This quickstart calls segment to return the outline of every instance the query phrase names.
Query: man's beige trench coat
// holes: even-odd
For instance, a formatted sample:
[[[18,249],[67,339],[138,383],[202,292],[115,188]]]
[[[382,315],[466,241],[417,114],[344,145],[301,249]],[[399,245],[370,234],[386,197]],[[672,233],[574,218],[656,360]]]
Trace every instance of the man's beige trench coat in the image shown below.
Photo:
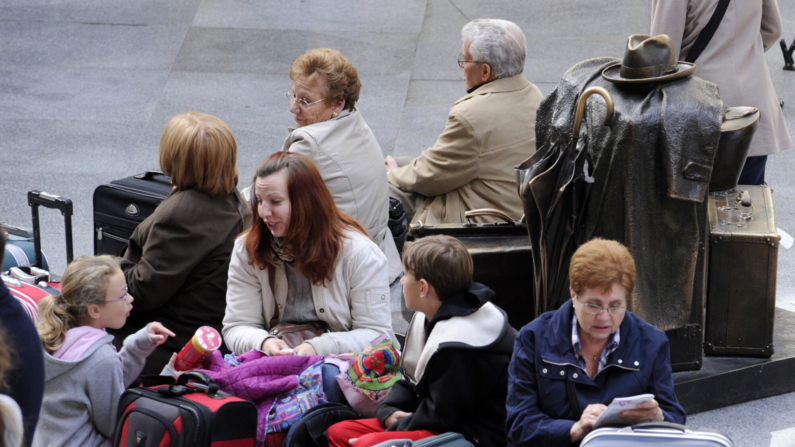
[[[792,147],[792,143],[769,72],[764,53],[775,44],[782,33],[782,24],[777,3],[773,0],[733,0],[730,4],[718,28],[709,43],[696,61],[695,75],[718,85],[721,97],[726,106],[756,106],[761,112],[760,120],[747,156],[772,155]],[[714,13],[719,0],[652,0],[651,35],[666,34],[671,38],[679,60],[684,60],[693,44]]]
[[[464,213],[469,210],[481,208],[498,208],[518,220],[523,215],[523,209],[515,181],[514,167],[530,156],[535,152],[535,129],[536,113],[543,96],[540,90],[526,79],[522,73],[512,77],[498,79],[484,85],[458,100],[451,108],[445,128],[434,146],[426,150],[408,165],[388,171],[389,184],[403,191],[417,193],[427,197],[417,211],[411,222],[420,220],[425,223],[458,223],[466,221]]]

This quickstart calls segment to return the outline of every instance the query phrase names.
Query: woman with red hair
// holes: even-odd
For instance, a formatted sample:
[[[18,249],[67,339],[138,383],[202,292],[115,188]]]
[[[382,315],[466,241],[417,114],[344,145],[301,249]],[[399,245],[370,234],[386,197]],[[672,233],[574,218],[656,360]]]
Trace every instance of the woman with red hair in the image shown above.
[[[339,211],[314,162],[304,155],[288,152],[277,152],[259,163],[254,181],[252,208],[255,217],[252,228],[236,240],[230,265],[223,333],[227,345],[235,354],[258,349],[269,355],[322,355],[362,351],[369,342],[384,333],[392,337],[388,270],[386,257],[355,219]],[[322,322],[329,330],[322,335],[305,341],[291,350],[287,343],[268,332],[276,320],[280,323],[297,323]]]

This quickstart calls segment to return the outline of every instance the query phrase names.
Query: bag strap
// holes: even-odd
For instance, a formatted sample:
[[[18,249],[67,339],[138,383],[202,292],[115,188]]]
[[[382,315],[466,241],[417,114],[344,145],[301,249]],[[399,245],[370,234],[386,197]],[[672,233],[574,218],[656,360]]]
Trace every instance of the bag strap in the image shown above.
[[[234,250],[232,250],[224,263],[211,273],[190,286],[182,290],[182,292],[188,292],[197,289],[215,278],[224,271],[228,271],[231,261],[232,255]],[[233,195],[243,228],[245,229],[245,219],[242,205],[236,191]]]
[[[719,0],[718,4],[712,16],[704,28],[700,33],[695,42],[692,46],[685,61],[693,64],[709,43],[720,24],[730,3],[730,0]]]
[[[575,421],[578,421],[582,416],[582,410],[577,396],[575,383],[569,380],[566,380],[566,385],[567,393],[571,408],[573,413],[575,417]]]
[[[269,330],[271,329],[280,322],[280,314],[278,304],[276,303],[275,290],[274,284],[275,284],[275,268],[273,265],[269,265],[267,275],[268,273],[268,278],[270,290],[272,295],[274,299],[274,314],[270,320],[269,325]]]

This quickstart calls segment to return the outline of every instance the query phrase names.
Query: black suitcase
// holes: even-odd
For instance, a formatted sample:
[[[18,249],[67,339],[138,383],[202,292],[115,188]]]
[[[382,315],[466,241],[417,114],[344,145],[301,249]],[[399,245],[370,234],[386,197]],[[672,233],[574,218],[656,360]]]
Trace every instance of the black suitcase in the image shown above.
[[[709,282],[707,298],[706,328],[704,349],[707,355],[726,356],[759,357],[770,358],[774,352],[773,341],[779,237],[776,227],[771,187],[738,185],[731,193],[720,191],[709,193],[709,206],[710,241],[709,246]],[[742,196],[741,191],[747,191],[749,195]]]
[[[466,212],[467,217],[481,217],[488,216],[496,218],[492,223],[474,223],[425,225],[421,223],[415,223],[409,227],[407,241],[413,241],[425,236],[436,235],[447,235],[459,239],[467,248],[473,259],[473,280],[489,287],[497,294],[494,303],[506,312],[511,326],[518,329],[530,322],[534,318],[535,310],[533,284],[533,264],[529,236],[524,223],[513,219],[505,213],[498,210],[483,209]]]
[[[169,177],[158,171],[148,171],[144,173],[114,181],[96,188],[93,195],[94,225],[94,255],[107,254],[120,257],[126,247],[130,237],[137,226],[151,214],[164,198],[168,196],[173,189]]]
[[[175,383],[149,387],[131,388],[124,392],[119,403],[113,446],[124,447],[188,446],[207,447],[254,447],[256,438],[258,413],[255,403],[238,398],[219,390],[217,385],[203,372],[188,372],[181,375]],[[157,380],[173,380],[173,378],[162,376],[149,376]],[[192,379],[200,383],[187,382]]]

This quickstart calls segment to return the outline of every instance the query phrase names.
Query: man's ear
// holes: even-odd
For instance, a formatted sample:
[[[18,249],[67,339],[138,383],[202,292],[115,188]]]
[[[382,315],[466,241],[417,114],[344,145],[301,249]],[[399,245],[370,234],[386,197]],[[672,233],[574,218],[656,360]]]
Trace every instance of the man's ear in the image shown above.
[[[484,83],[489,81],[493,79],[493,72],[491,66],[487,63],[482,63],[481,65],[480,63],[481,71],[481,83]]]

